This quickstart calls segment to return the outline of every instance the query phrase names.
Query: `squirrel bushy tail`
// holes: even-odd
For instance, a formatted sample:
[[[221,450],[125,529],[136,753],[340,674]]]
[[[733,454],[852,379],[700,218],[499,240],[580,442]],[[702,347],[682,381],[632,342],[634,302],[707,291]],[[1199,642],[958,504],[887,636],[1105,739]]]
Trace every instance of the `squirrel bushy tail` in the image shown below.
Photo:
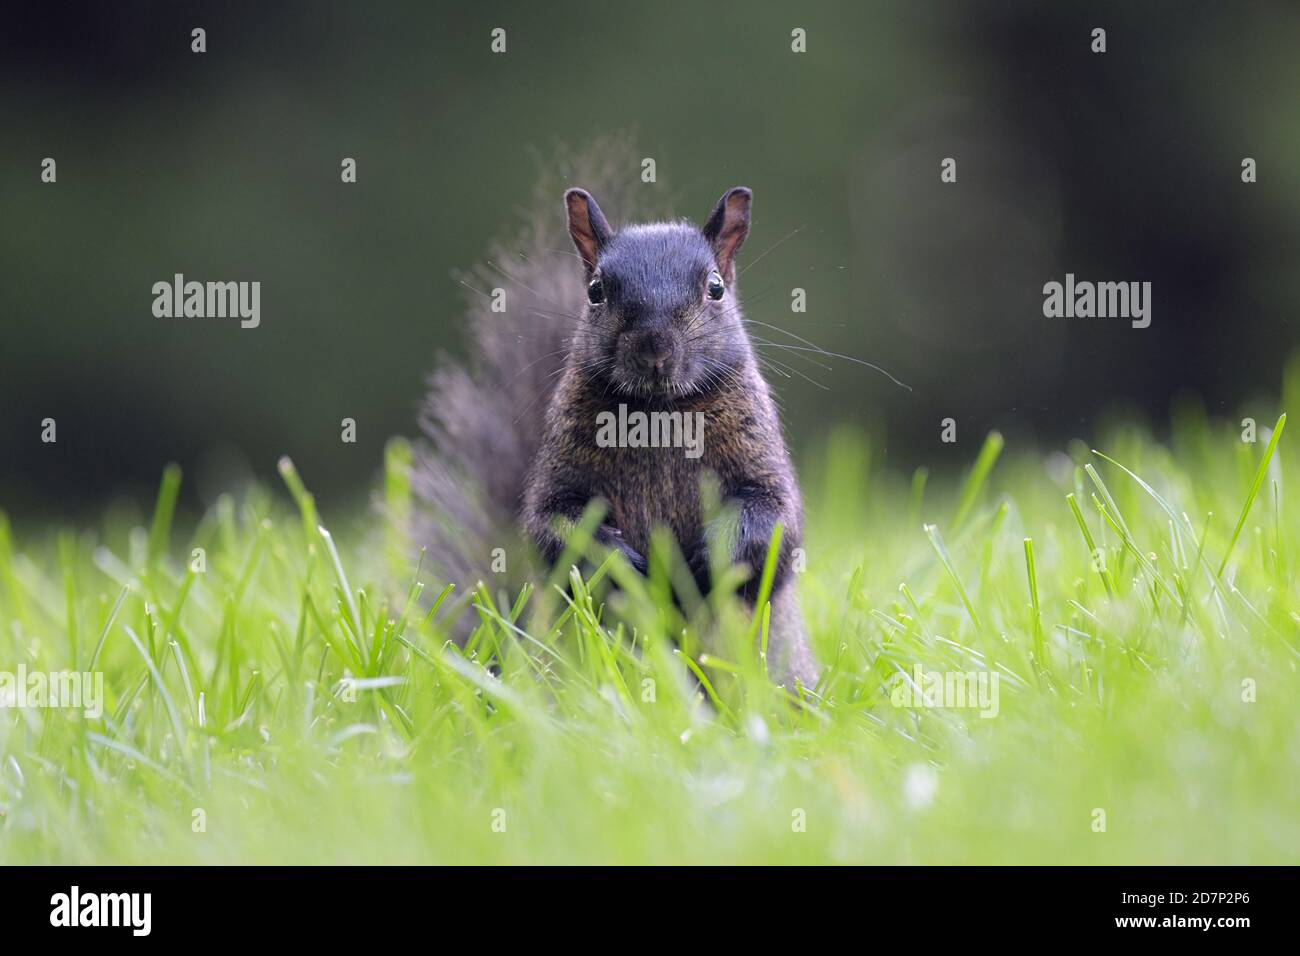
[[[438,580],[454,582],[462,595],[479,580],[491,580],[492,549],[511,546],[519,539],[515,528],[529,467],[541,440],[547,406],[558,382],[571,338],[582,314],[583,288],[581,266],[567,233],[562,196],[567,185],[591,182],[629,211],[646,205],[635,200],[638,160],[629,141],[601,141],[578,153],[556,155],[538,184],[518,232],[511,239],[494,243],[485,261],[457,278],[466,288],[469,347],[465,360],[440,354],[431,377],[419,424],[428,441],[416,446],[412,485],[417,500],[411,536],[426,550],[425,563]],[[493,289],[504,290],[504,311],[493,311]]]

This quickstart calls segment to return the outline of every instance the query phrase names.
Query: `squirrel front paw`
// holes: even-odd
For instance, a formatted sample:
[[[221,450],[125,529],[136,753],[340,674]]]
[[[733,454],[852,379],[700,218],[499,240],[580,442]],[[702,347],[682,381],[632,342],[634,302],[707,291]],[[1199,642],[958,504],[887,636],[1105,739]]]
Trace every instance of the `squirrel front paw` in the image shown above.
[[[695,582],[701,596],[708,596],[712,589],[712,572],[708,548],[705,543],[701,542],[687,555],[687,567]]]
[[[619,529],[609,524],[602,524],[595,535],[597,542],[608,548],[619,551],[638,573],[646,574],[648,566],[645,557],[628,544]]]

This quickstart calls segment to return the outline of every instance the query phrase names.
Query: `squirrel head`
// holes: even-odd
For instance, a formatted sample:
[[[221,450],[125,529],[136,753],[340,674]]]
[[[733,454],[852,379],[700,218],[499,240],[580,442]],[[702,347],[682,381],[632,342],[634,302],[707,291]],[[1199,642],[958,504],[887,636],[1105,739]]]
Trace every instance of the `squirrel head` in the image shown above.
[[[592,196],[582,189],[569,189],[565,195],[569,231],[585,270],[586,298],[585,316],[575,340],[576,359],[591,371],[592,380],[615,394],[667,399],[706,393],[734,379],[751,355],[735,288],[735,257],[748,234],[752,193],[747,187],[734,187],[721,197],[702,229],[688,222],[638,224],[612,229]]]

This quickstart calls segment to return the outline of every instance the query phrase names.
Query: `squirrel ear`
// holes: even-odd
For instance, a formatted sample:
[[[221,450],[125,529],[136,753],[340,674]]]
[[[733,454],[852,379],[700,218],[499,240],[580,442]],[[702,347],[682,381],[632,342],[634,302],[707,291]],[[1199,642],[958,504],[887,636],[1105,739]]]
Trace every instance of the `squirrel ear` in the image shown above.
[[[571,187],[565,194],[569,231],[578,253],[585,265],[588,273],[595,270],[599,254],[612,235],[610,228],[594,198],[584,190]]]
[[[734,187],[726,192],[718,202],[703,230],[703,234],[713,248],[719,269],[725,281],[730,282],[734,276],[734,258],[745,240],[749,229],[752,191],[745,187]]]

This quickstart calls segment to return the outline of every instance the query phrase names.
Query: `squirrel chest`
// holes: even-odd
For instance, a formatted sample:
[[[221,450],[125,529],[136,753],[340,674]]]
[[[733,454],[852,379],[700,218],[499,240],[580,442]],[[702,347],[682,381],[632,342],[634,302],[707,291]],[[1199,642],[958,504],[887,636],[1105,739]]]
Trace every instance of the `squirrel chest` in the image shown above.
[[[704,516],[703,481],[712,476],[724,498],[766,470],[772,437],[762,417],[744,403],[697,405],[686,403],[668,410],[612,401],[584,403],[565,414],[561,457],[582,476],[581,484],[591,490],[591,497],[608,501],[610,521],[638,551],[647,548],[652,530],[660,526],[671,530],[679,543],[688,546],[699,538]]]

